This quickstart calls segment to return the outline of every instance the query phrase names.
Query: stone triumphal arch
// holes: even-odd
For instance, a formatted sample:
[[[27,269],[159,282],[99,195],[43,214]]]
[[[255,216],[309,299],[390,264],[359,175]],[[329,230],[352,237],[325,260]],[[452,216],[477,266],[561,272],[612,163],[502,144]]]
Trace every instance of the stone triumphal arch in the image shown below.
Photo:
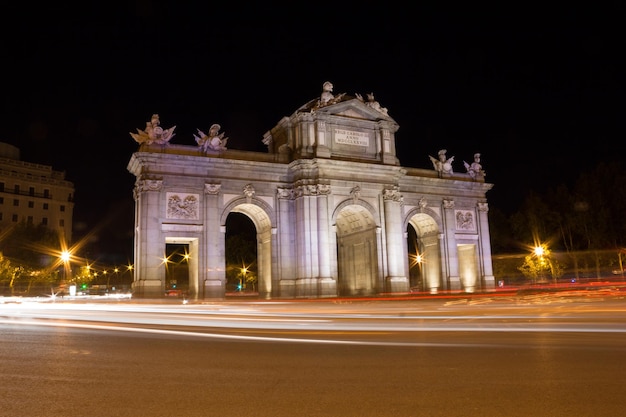
[[[493,184],[486,184],[478,153],[472,165],[465,164],[465,172],[455,173],[444,149],[439,152],[439,158],[432,158],[433,170],[402,167],[396,155],[395,134],[399,126],[370,94],[366,97],[332,93],[332,84],[326,82],[321,94],[278,122],[263,138],[268,153],[230,150],[219,125],[214,124],[208,134],[198,130],[196,145],[170,144],[175,128],[163,129],[156,113],[146,127],[130,134],[139,144],[127,167],[136,177],[135,189],[134,295],[138,297],[162,297],[165,291],[166,267],[163,260],[166,244],[183,244],[188,248],[189,296],[196,299],[224,298],[226,293],[225,254],[226,220],[230,213],[241,213],[253,222],[256,233],[259,296],[266,298],[310,298],[429,291],[475,292],[494,289],[486,194]],[[414,272],[415,260],[419,260],[417,277]]]

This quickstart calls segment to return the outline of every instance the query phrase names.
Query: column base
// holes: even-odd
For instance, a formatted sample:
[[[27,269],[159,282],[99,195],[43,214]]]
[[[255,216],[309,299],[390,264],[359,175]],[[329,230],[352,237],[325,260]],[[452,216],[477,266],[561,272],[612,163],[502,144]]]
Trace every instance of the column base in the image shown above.
[[[409,279],[406,277],[397,276],[399,277],[387,277],[386,282],[387,292],[394,293],[408,293],[410,290]]]
[[[225,299],[225,287],[221,280],[204,280],[204,299]]]
[[[165,297],[165,287],[163,282],[159,280],[139,280],[133,282],[131,287],[132,291],[133,298],[161,298]]]
[[[337,297],[337,282],[332,278],[328,277],[326,278],[318,278],[318,293],[319,297]]]
[[[452,292],[461,292],[462,290],[461,281],[459,276],[453,276],[449,277],[449,290]]]
[[[279,284],[279,297],[282,298],[295,298],[296,296],[296,281],[294,280],[288,279],[290,280],[281,280]]]
[[[296,288],[295,294],[297,298],[315,298],[317,295],[317,285],[318,283],[316,278],[301,278],[296,280],[296,284],[295,288]]]
[[[492,275],[487,275],[483,277],[483,289],[486,291],[495,291],[496,289],[495,281],[495,277]]]

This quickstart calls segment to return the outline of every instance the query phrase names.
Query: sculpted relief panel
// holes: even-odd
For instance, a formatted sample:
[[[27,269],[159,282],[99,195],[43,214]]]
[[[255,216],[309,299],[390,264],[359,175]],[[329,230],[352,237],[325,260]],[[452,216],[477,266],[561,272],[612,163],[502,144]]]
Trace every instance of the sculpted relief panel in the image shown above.
[[[456,229],[460,231],[475,231],[476,228],[473,211],[467,210],[455,210],[456,225]]]
[[[199,219],[199,194],[175,193],[167,193],[166,197],[167,199],[167,207],[166,218],[171,219],[176,219],[195,220]]]

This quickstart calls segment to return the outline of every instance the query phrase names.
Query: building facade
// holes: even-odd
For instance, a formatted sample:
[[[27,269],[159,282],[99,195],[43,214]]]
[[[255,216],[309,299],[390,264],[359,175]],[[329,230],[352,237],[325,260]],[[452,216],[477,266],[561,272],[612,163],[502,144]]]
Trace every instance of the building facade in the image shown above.
[[[72,241],[72,225],[74,205],[74,184],[65,179],[65,172],[53,170],[51,166],[43,165],[20,160],[20,151],[17,147],[4,143],[0,143],[0,228],[3,230],[22,222],[36,226],[41,225],[58,232],[63,239],[68,243]]]
[[[433,164],[434,170],[402,167],[396,155],[395,134],[399,127],[374,98],[332,93],[332,84],[325,82],[321,95],[302,106],[263,136],[268,153],[227,150],[225,137],[214,132],[212,137],[199,131],[197,146],[169,144],[174,129],[161,129],[157,115],[132,137],[140,144],[128,163],[128,170],[135,175],[135,261],[133,291],[136,297],[159,297],[164,294],[166,278],[165,247],[169,244],[187,245],[190,297],[198,299],[225,297],[225,246],[226,220],[230,213],[237,212],[249,217],[256,229],[259,296],[266,298],[309,298],[408,293],[416,290],[436,293],[441,291],[466,292],[494,290],[486,192],[493,186],[485,182],[479,159],[464,173],[453,173],[444,150]]]

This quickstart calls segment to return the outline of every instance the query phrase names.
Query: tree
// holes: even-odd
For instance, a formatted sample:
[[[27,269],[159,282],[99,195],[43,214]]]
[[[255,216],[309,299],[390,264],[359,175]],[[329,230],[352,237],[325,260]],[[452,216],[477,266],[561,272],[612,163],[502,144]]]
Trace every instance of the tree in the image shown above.
[[[543,246],[538,246],[534,252],[526,256],[522,265],[519,269],[525,277],[529,278],[534,282],[545,280],[548,276],[554,281],[563,275],[564,269],[552,255],[550,250]]]
[[[0,252],[0,282],[3,286],[8,286],[11,294],[13,294],[14,284],[14,269],[15,267],[11,264],[10,260],[5,257]]]
[[[60,240],[57,233],[43,225],[35,225],[22,221],[14,226],[10,229],[5,230],[6,236],[0,243],[0,250],[16,264],[35,269],[48,266],[54,261],[56,257],[50,254],[60,251]]]
[[[531,191],[525,198],[519,210],[506,218],[497,213],[495,209],[490,209],[489,215],[493,255],[508,253],[527,247],[528,242],[548,242],[555,252],[564,251],[578,279],[580,269],[590,270],[595,268],[595,274],[599,277],[609,268],[619,263],[619,253],[626,245],[626,223],[622,220],[626,209],[626,173],[619,162],[599,163],[594,169],[582,173],[572,187],[561,184],[553,190],[549,189],[542,193]],[[534,276],[534,259],[530,259],[521,266],[527,276]],[[511,270],[507,266],[503,266],[498,257],[494,255],[494,270]]]

